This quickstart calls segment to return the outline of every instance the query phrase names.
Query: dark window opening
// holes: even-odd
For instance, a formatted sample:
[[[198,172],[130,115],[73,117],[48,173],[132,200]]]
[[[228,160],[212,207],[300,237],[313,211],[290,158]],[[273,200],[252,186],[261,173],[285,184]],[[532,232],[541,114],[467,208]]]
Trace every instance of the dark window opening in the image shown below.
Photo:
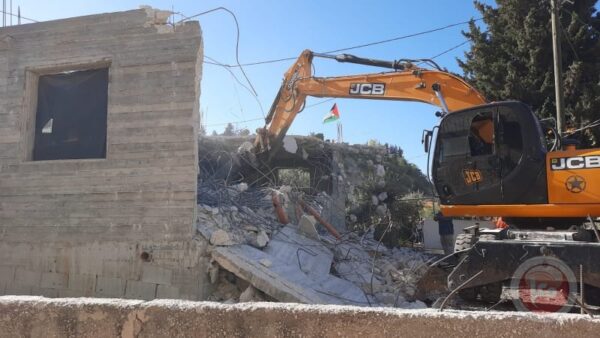
[[[481,156],[494,154],[494,125],[492,115],[491,113],[483,113],[474,117],[471,123],[469,134],[469,144],[471,156]]]
[[[277,169],[278,185],[286,185],[294,187],[298,189],[310,189],[311,185],[310,177],[310,173],[307,169],[301,168],[287,168],[283,169]]]
[[[39,75],[35,132],[34,141],[33,160],[83,159],[100,158],[106,158],[107,112],[108,90],[108,68],[67,72],[58,74],[44,75]]]

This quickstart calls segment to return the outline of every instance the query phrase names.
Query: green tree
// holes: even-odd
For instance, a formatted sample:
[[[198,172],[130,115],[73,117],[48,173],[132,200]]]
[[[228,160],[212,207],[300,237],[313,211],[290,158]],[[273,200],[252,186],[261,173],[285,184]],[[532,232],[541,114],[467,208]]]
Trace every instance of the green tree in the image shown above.
[[[250,130],[246,128],[243,128],[236,131],[235,130],[235,134],[241,136],[245,137],[250,135],[251,134]]]
[[[224,131],[222,135],[225,136],[235,136],[235,129],[232,123],[228,123],[226,126]]]
[[[481,13],[487,29],[478,27],[472,20],[468,32],[462,33],[472,41],[471,50],[465,53],[465,59],[458,61],[468,81],[481,91],[489,101],[518,100],[530,105],[537,115],[542,118],[555,116],[555,102],[550,13],[550,0],[496,0],[497,6],[490,6],[475,0],[475,6]],[[561,42],[565,105],[568,126],[577,128],[600,118],[600,14],[595,8],[596,0],[561,1],[560,20],[562,28],[562,38]],[[587,145],[597,145],[600,138],[600,128],[586,130],[581,136]]]
[[[310,132],[310,136],[313,137],[315,137],[321,140],[322,141],[326,140],[325,139],[324,135],[325,134],[321,133]]]
[[[381,143],[376,139],[369,139],[367,142],[367,146],[374,147],[381,146]]]

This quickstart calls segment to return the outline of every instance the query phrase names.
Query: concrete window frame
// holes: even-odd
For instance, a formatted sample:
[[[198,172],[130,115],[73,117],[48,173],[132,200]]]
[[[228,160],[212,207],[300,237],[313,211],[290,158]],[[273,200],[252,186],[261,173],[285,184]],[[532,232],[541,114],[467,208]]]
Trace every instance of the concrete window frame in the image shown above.
[[[108,85],[107,92],[108,96],[107,109],[107,134],[108,134],[109,124],[108,124],[110,108],[111,92],[111,87],[112,59],[107,57],[82,60],[57,64],[39,65],[25,67],[25,85],[23,99],[23,110],[21,124],[21,137],[19,151],[19,158],[21,162],[33,162],[37,163],[52,162],[52,163],[66,161],[107,161],[109,153],[108,135],[107,136],[106,154],[105,158],[79,159],[33,160],[33,156],[35,140],[35,132],[38,97],[38,88],[40,76],[58,74],[66,72],[100,69],[104,68],[108,69]]]

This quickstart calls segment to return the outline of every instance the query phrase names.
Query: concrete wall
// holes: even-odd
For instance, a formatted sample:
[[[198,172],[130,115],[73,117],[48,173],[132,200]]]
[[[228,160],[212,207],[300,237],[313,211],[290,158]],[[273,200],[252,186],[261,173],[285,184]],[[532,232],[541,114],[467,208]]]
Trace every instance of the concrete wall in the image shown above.
[[[151,299],[157,297],[203,299],[204,257],[205,243],[193,239],[196,207],[198,114],[202,53],[202,41],[198,22],[189,22],[174,28],[165,24],[169,13],[146,8],[137,10],[0,28],[0,294],[28,294],[52,296],[89,296]],[[37,98],[37,79],[39,75],[94,67],[101,64],[109,68],[106,159],[31,161],[32,142]]]
[[[231,305],[203,302],[171,301],[154,301],[150,302],[115,300],[81,299],[59,299],[53,300],[31,297],[0,297],[0,337],[231,337],[455,337],[593,337],[600,329],[600,319],[593,319],[585,315],[482,312],[467,312],[449,311],[441,313],[436,310],[397,310],[389,308],[369,308],[263,303],[250,303]]]

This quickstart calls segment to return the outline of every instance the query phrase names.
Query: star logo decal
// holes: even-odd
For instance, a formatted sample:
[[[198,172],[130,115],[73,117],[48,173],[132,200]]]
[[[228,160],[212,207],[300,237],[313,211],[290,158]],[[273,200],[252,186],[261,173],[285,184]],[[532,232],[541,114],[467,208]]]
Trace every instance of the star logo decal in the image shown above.
[[[575,175],[568,177],[565,183],[566,189],[571,192],[574,193],[579,193],[585,190],[586,186],[586,182],[584,178],[580,176],[576,175]]]

